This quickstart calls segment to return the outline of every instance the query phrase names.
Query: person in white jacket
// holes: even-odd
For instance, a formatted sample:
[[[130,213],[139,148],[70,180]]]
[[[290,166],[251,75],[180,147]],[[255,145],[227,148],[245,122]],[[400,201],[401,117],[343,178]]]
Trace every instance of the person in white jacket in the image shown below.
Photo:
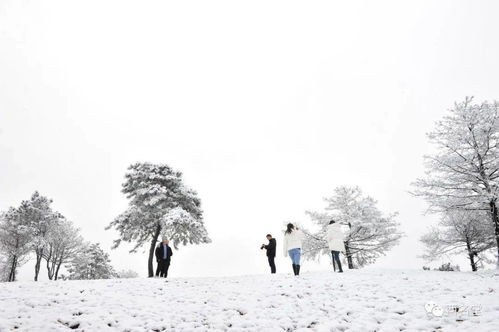
[[[300,271],[300,262],[302,242],[305,236],[303,232],[292,224],[290,222],[287,226],[287,229],[284,234],[284,245],[283,243],[284,254],[285,258],[288,254],[292,261],[293,271],[295,276],[298,276]]]
[[[326,240],[327,240],[329,248],[331,251],[333,263],[334,270],[336,271],[336,266],[338,266],[339,271],[337,272],[343,273],[341,263],[339,256],[340,252],[345,252],[344,235],[341,229],[341,226],[333,220],[331,220],[327,228]]]

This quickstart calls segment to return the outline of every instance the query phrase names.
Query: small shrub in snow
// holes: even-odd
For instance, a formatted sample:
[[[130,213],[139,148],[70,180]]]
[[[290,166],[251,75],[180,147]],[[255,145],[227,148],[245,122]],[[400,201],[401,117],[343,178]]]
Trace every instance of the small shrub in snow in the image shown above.
[[[109,279],[115,277],[116,273],[110,263],[109,255],[103,251],[98,243],[86,245],[83,249],[71,262],[67,267],[69,274],[68,278],[73,280],[92,279]]]
[[[139,274],[135,271],[128,269],[130,270],[120,270],[116,275],[117,278],[125,279],[134,278],[138,278],[139,276]]]
[[[441,265],[441,266],[434,270],[441,271],[460,271],[460,269],[459,265],[454,265],[456,266],[451,265],[450,261],[449,263],[445,263]]]

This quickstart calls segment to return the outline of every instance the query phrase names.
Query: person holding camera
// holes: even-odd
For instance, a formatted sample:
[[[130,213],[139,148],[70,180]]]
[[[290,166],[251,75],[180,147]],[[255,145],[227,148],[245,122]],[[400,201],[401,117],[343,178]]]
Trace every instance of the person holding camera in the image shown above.
[[[262,243],[261,249],[266,249],[266,253],[271,270],[271,274],[275,274],[276,272],[275,260],[276,252],[276,241],[272,236],[271,234],[267,234],[266,237],[269,242],[267,245],[263,244]]]

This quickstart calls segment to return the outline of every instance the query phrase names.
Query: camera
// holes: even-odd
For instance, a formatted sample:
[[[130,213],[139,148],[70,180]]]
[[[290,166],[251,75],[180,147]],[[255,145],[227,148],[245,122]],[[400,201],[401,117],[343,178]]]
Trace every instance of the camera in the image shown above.
[[[263,243],[260,248],[261,250],[265,248],[265,245]]]

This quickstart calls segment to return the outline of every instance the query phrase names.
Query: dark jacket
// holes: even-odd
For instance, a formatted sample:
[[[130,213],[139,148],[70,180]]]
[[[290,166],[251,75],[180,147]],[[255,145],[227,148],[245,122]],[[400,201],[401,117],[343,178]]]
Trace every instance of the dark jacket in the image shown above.
[[[161,242],[160,244],[157,248],[156,247],[155,254],[157,261],[162,260],[164,256],[164,252],[163,245]],[[167,244],[167,260],[171,260],[170,259],[173,254],[171,247],[170,248]]]
[[[275,257],[276,255],[276,242],[275,238],[273,238],[269,240],[269,244],[264,246],[267,252],[267,256],[270,257]]]

